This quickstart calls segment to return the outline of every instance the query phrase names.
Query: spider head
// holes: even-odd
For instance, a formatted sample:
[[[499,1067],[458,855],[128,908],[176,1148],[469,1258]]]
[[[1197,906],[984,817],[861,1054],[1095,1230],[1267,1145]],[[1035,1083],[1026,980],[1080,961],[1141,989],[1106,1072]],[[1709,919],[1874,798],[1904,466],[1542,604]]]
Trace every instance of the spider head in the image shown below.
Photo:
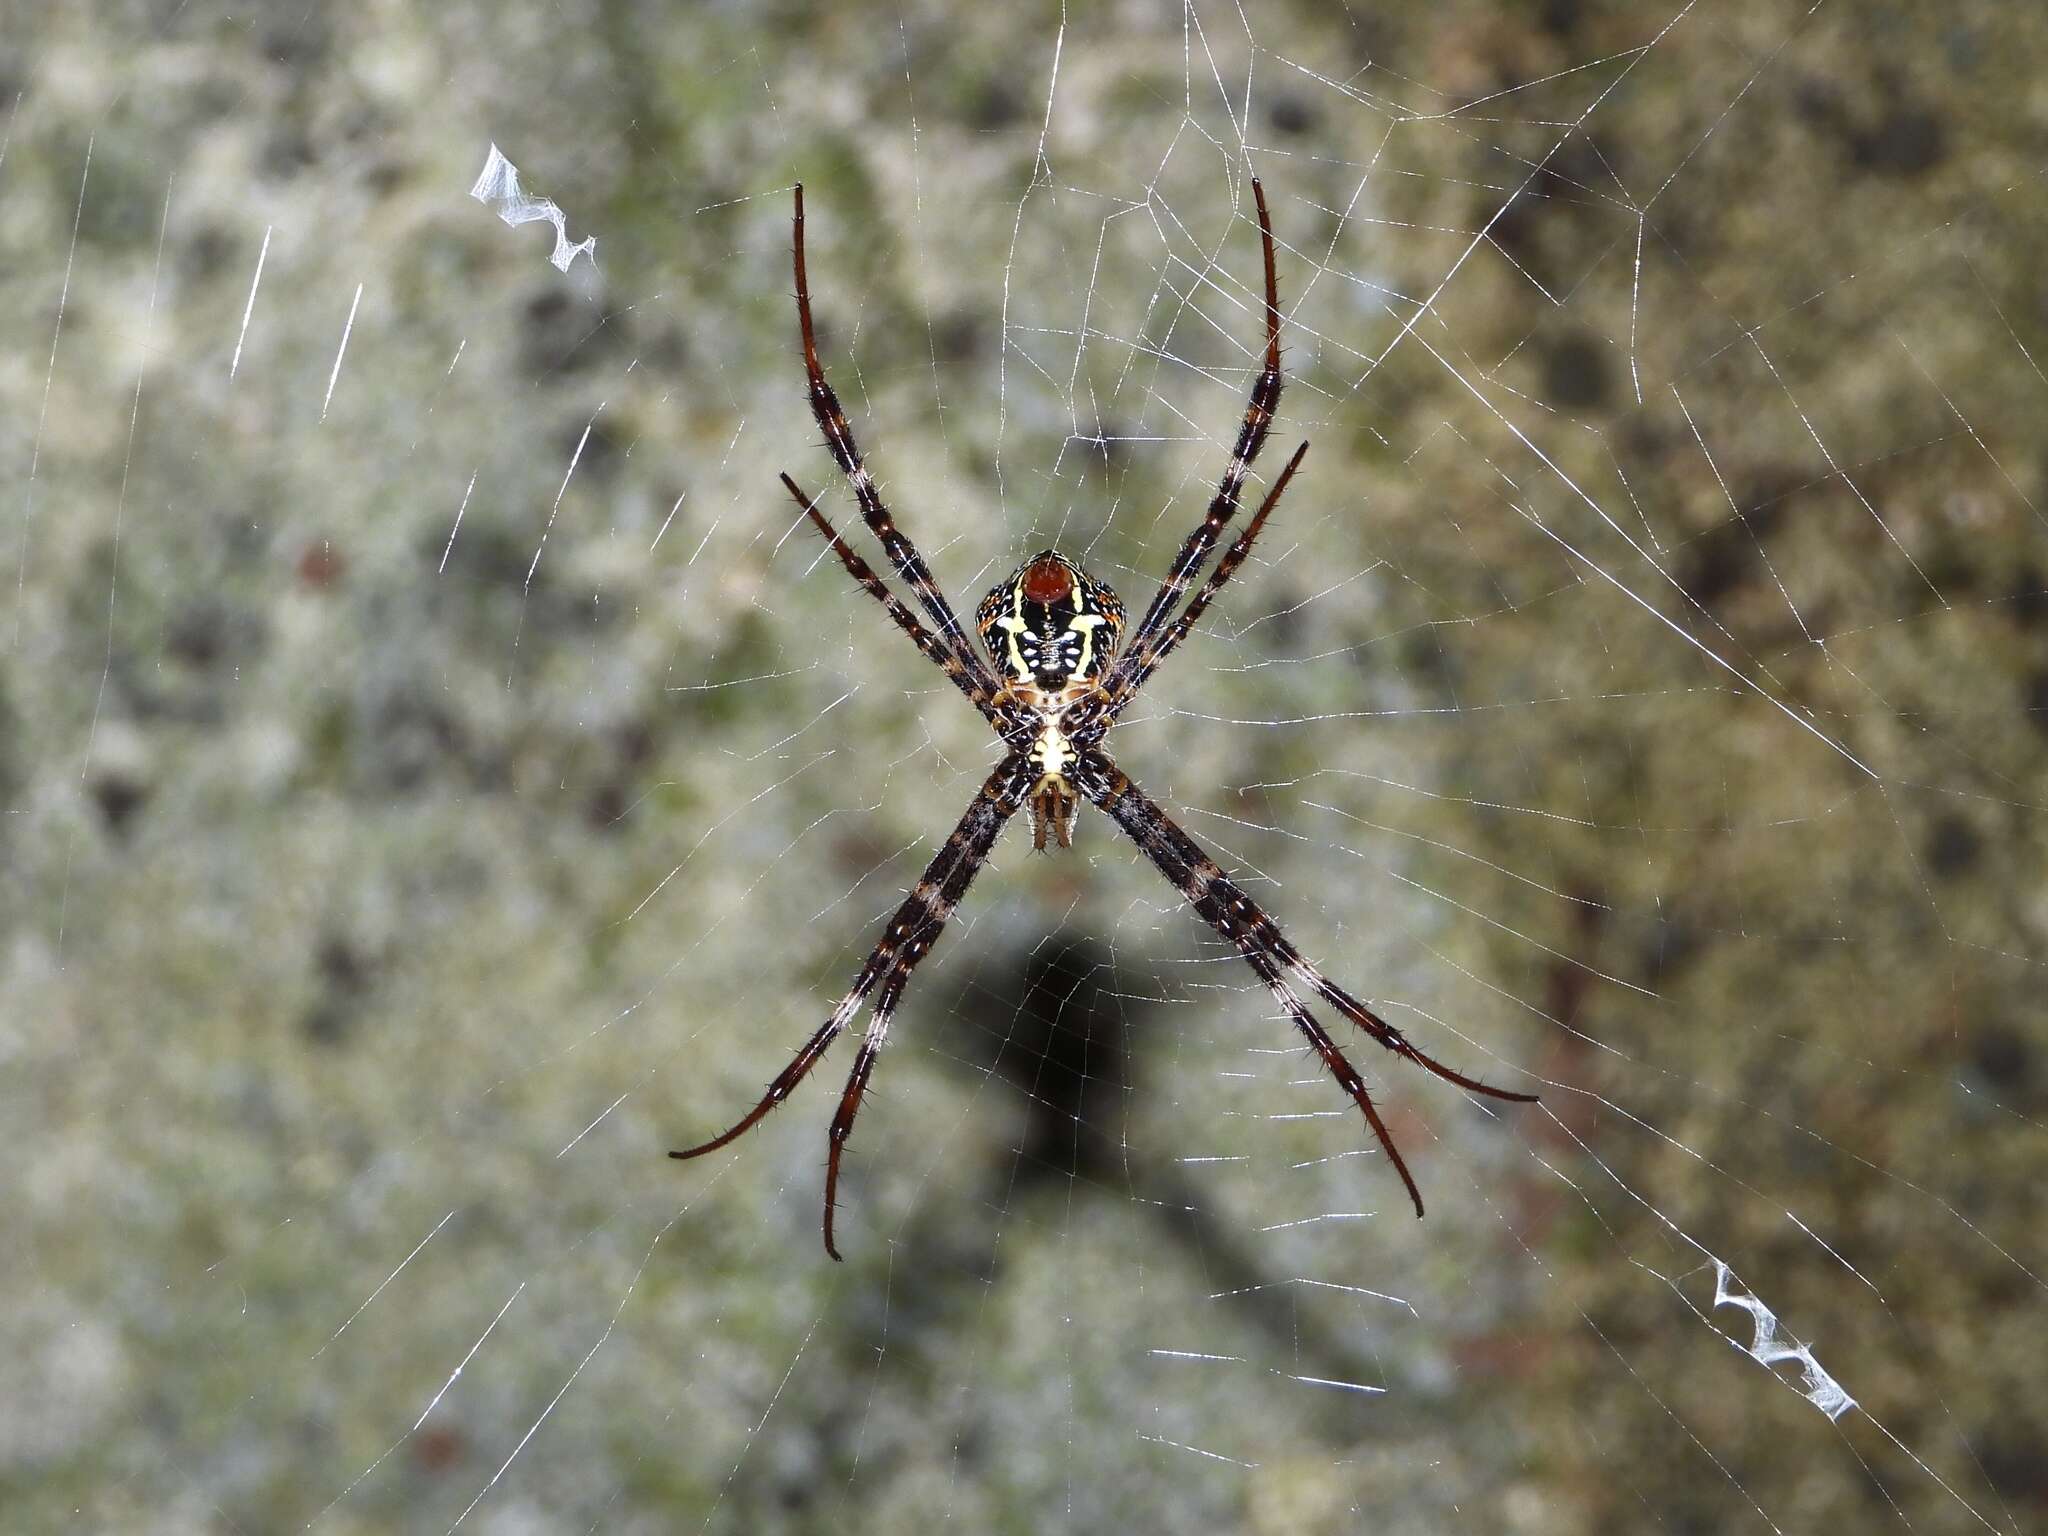
[[[1035,556],[987,594],[977,609],[977,629],[1005,682],[1055,694],[1093,685],[1113,654],[1123,625],[1124,608],[1116,593],[1050,549]]]

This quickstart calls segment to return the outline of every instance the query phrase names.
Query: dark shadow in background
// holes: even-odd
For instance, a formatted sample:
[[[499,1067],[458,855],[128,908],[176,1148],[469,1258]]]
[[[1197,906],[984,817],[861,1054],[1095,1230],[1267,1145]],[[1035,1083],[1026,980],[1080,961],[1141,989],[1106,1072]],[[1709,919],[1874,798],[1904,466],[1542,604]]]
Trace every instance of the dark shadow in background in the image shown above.
[[[958,1061],[966,1073],[991,1076],[1014,1092],[986,1095],[986,1111],[1022,1113],[1014,1135],[990,1132],[979,1140],[988,1151],[979,1208],[1031,1224],[1065,1225],[1071,1208],[1095,1199],[1144,1214],[1217,1300],[1273,1343],[1273,1365],[1378,1386],[1383,1376],[1363,1329],[1354,1337],[1287,1277],[1269,1268],[1231,1222],[1213,1215],[1168,1148],[1140,1150],[1121,1135],[1129,1097],[1149,1091],[1143,1070],[1174,1021],[1159,999],[1120,989],[1118,975],[1156,976],[1156,968],[1125,955],[1120,964],[1099,941],[1063,930],[993,961],[981,981],[959,1000],[953,1021]],[[945,1326],[1001,1277],[1003,1246],[989,1243],[990,1225],[924,1204],[898,1236],[889,1322],[890,1349],[901,1353],[922,1327]],[[1322,1426],[1332,1440],[1342,1442],[1357,1434],[1356,1395],[1333,1388]]]

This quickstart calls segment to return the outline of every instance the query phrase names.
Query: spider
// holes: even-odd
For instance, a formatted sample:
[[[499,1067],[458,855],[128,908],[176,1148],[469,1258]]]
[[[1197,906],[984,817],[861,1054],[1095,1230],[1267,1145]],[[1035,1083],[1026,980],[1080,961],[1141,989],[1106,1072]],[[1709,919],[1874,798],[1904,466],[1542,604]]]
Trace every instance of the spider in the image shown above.
[[[1238,569],[1306,454],[1300,444],[1196,595],[1179,607],[1238,509],[1242,486],[1267,437],[1282,386],[1275,248],[1263,187],[1252,179],[1264,262],[1264,356],[1226,469],[1201,523],[1188,535],[1155,596],[1126,640],[1124,606],[1112,590],[1055,550],[1038,553],[987,594],[974,614],[983,650],[976,649],[913,542],[899,529],[880,494],[818,358],[806,272],[802,187],[795,188],[793,253],[798,319],[811,408],[867,526],[932,623],[912,613],[785,472],[781,481],[851,576],[987,719],[1003,746],[1003,756],[888,924],[844,996],[746,1114],[718,1137],[669,1156],[692,1159],[735,1142],[789,1096],[872,996],[872,1014],[831,1122],[822,1216],[825,1252],[839,1261],[833,1225],[842,1153],[909,977],[932,947],[1010,818],[1028,808],[1035,850],[1068,846],[1080,799],[1108,815],[1213,929],[1232,943],[1362,1112],[1422,1216],[1420,1191],[1354,1066],[1310,1011],[1298,987],[1322,999],[1382,1047],[1473,1093],[1511,1102],[1535,1102],[1536,1096],[1488,1086],[1435,1060],[1313,965],[1223,869],[1117,766],[1101,746],[1104,735]]]

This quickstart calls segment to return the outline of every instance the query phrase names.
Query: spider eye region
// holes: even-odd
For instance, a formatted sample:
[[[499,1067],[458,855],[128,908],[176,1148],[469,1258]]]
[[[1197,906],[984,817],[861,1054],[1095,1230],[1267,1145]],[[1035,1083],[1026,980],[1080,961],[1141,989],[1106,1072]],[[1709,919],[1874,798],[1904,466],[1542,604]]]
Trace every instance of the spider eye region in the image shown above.
[[[1028,561],[984,598],[976,613],[978,631],[988,652],[1008,682],[1046,694],[1069,694],[1094,684],[1113,653],[1123,624],[1123,607],[1115,592],[1054,551],[1045,551]]]

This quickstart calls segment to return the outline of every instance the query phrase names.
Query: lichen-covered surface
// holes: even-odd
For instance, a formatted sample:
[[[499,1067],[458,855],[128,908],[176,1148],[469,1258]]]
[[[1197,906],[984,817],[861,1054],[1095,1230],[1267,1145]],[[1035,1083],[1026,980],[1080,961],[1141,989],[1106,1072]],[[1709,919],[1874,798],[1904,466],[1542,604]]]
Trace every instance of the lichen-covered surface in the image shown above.
[[[1167,7],[500,5],[229,6],[197,0],[16,11],[0,27],[0,1064],[10,1174],[0,1182],[0,1504],[8,1530],[1255,1530],[2034,1530],[2048,1515],[2042,1386],[2048,869],[2047,98],[2048,14],[2008,3]],[[732,1153],[683,1167],[661,1156],[728,1123],[815,1023],[987,769],[986,730],[793,522],[773,475],[787,467],[860,532],[804,409],[787,276],[789,183],[805,182],[822,344],[878,474],[960,605],[1055,540],[1142,604],[1222,466],[1257,333],[1247,165],[1264,176],[1278,226],[1291,381],[1275,446],[1315,445],[1254,560],[1112,742],[1127,768],[1238,869],[1305,948],[1439,1054],[1544,1102],[1484,1107],[1360,1044],[1359,1057],[1431,1201],[1426,1222],[1254,981],[1089,812],[1074,854],[1034,859],[1014,830],[914,985],[852,1146],[837,1267],[816,1243],[824,1126],[848,1052]],[[556,272],[545,225],[511,230],[465,194],[495,140],[599,256]],[[1858,1404],[1831,1423],[1716,1291],[1716,1259]]]

